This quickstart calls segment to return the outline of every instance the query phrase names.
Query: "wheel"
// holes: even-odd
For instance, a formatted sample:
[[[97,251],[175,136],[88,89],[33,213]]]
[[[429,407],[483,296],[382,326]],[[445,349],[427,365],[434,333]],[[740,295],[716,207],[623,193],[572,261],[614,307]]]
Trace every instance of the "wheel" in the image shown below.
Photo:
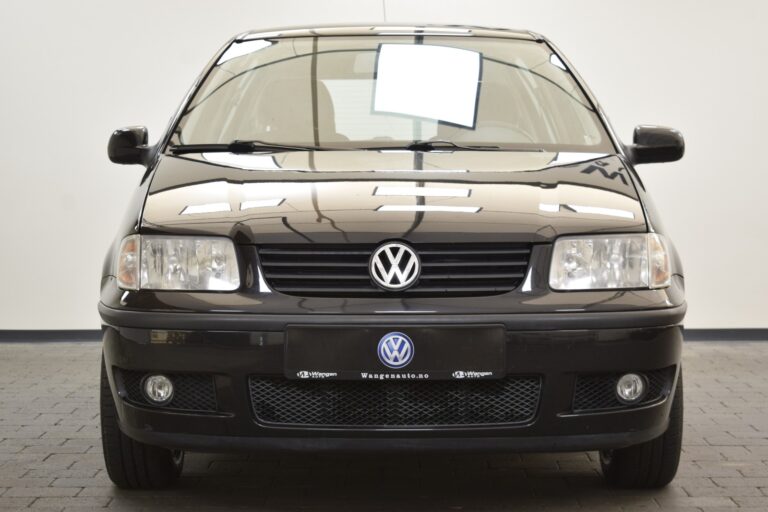
[[[673,400],[668,427],[664,434],[647,442],[621,449],[600,451],[600,460],[603,474],[608,484],[616,487],[633,488],[660,488],[665,486],[673,480],[677,471],[680,459],[683,425],[683,376],[681,370]]]
[[[123,434],[118,425],[117,412],[108,381],[104,359],[102,355],[101,371],[100,404],[101,429],[104,458],[108,475],[114,484],[123,489],[157,489],[170,486],[177,480],[181,473],[184,457],[183,451],[151,446],[134,440]]]

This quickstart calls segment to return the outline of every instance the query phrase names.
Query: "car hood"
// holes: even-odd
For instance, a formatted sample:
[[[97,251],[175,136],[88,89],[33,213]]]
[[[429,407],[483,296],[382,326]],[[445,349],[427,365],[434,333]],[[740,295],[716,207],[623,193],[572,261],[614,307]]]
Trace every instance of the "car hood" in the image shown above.
[[[390,238],[419,242],[473,241],[482,242],[512,241],[545,242],[564,234],[604,232],[636,232],[646,230],[644,212],[631,178],[621,159],[614,155],[582,153],[442,151],[428,152],[358,151],[283,152],[251,154],[207,153],[176,156],[162,155],[155,169],[144,207],[141,228],[144,233],[224,235],[243,243],[373,243]]]

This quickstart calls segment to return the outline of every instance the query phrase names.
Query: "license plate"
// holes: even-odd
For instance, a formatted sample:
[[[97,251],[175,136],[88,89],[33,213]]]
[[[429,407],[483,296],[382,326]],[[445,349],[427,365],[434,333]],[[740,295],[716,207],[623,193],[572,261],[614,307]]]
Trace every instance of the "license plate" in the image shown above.
[[[435,326],[402,327],[398,328],[371,326],[298,326],[288,326],[286,333],[284,363],[285,376],[291,379],[390,380],[490,379],[503,377],[506,366],[506,332],[502,325],[493,325],[445,327]]]

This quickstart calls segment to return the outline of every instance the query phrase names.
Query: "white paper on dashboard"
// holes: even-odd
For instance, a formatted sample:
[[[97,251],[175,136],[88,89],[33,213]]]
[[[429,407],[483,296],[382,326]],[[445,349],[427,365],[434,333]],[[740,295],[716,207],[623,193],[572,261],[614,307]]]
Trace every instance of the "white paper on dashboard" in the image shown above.
[[[374,111],[396,113],[437,120],[463,126],[474,127],[481,65],[481,54],[474,51],[443,46],[403,44],[381,44],[376,71],[377,75],[374,102]]]

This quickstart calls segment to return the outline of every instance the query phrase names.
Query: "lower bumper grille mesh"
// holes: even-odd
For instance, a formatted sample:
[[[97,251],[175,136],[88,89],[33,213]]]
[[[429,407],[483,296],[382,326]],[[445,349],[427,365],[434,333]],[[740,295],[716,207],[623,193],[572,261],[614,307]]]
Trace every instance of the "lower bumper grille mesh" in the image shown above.
[[[504,425],[530,422],[534,417],[538,408],[541,389],[541,378],[534,376],[518,376],[495,380],[461,381],[297,381],[280,378],[267,378],[252,376],[248,381],[254,416],[259,422],[267,424],[344,427],[433,427],[459,425]]]

